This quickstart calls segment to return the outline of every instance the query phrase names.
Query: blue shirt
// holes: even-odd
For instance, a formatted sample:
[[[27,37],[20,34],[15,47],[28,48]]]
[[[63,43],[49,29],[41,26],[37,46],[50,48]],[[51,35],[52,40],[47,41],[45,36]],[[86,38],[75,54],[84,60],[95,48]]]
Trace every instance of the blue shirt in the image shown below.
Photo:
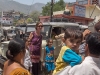
[[[62,56],[63,61],[69,63],[72,67],[80,63],[81,63],[82,59],[80,55],[76,54],[73,50],[69,49],[67,49],[64,53],[63,58]]]
[[[53,55],[54,51],[54,47],[53,46],[49,48],[48,46],[45,47],[46,53],[45,61],[46,60],[54,60],[54,55],[53,57],[54,53]]]

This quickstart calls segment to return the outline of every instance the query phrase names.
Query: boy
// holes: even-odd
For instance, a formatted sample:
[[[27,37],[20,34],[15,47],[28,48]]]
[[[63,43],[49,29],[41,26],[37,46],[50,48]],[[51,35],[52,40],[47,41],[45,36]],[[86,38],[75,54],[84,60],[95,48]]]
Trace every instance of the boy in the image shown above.
[[[100,33],[91,33],[87,36],[86,41],[86,48],[85,55],[87,56],[83,62],[79,65],[75,66],[72,68],[70,69],[72,70],[70,70],[68,75],[100,75],[100,57],[99,59],[100,55]]]
[[[53,75],[57,74],[58,73],[62,70],[67,66],[70,65],[72,67],[80,63],[81,63],[82,59],[77,53],[79,52],[78,49],[80,44],[81,44],[83,37],[82,31],[81,33],[79,30],[78,30],[74,28],[69,28],[67,29],[66,29],[64,37],[64,40],[65,46],[62,47],[59,55],[56,61],[56,67],[53,73]]]

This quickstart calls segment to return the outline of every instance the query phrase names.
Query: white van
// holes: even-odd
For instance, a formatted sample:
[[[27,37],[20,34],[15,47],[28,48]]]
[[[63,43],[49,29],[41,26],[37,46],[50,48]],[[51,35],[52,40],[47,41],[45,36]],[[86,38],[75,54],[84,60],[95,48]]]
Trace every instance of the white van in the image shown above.
[[[72,27],[78,28],[79,30],[79,24],[75,23],[71,23],[57,22],[50,22],[46,23],[43,23],[43,27],[42,32],[41,32],[43,36],[42,43],[42,54],[41,61],[43,61],[44,55],[44,49],[46,45],[46,40],[50,38],[52,38],[52,30],[54,30],[57,35],[61,34],[63,32],[61,32],[63,28]],[[53,46],[55,47],[54,54],[55,58],[57,58],[60,51],[62,45],[61,44],[61,39],[57,39],[53,38]],[[30,32],[35,31],[35,27],[36,23],[32,24],[27,24],[25,33],[26,35],[26,37],[28,37],[30,33]]]
[[[78,29],[83,29],[85,28],[81,26],[80,28],[80,25],[77,23],[73,23],[59,22],[46,22],[48,23],[43,23],[43,27],[42,32],[41,32],[43,36],[42,43],[42,54],[41,61],[43,61],[44,55],[44,49],[46,45],[46,41],[48,38],[52,38],[52,30],[53,30],[57,31],[55,33],[58,35],[62,33],[63,32],[61,32],[63,28],[74,27]],[[57,58],[60,51],[62,45],[61,44],[61,39],[57,39],[53,38],[53,46],[55,47],[54,54],[55,58]],[[25,37],[28,37],[30,33],[30,32],[35,31],[35,27],[36,23],[32,23],[34,24],[29,24],[25,25],[24,29],[25,27],[24,31],[25,29]],[[7,44],[8,46],[9,41],[6,41],[1,43],[1,48],[0,52],[1,52],[4,57],[5,55],[5,53],[7,49]]]

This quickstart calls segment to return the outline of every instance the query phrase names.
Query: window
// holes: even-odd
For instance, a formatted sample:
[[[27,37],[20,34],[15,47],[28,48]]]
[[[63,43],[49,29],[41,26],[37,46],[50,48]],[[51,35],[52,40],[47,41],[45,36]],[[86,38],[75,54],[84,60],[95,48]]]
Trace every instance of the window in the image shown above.
[[[83,0],[76,0],[77,2],[81,1],[85,1]],[[87,0],[87,1],[88,1],[89,0]]]
[[[83,5],[88,4],[88,2],[89,1],[85,0],[83,1]]]
[[[27,32],[30,32],[35,31],[35,27],[27,27]]]
[[[43,26],[43,28],[41,34],[43,35],[43,39],[45,39],[49,38],[50,34],[49,36],[50,32],[50,26],[45,26],[47,25]],[[29,33],[35,31],[35,26],[27,26],[26,33],[27,35],[31,34]]]
[[[78,4],[80,5],[84,5],[88,4],[88,0],[78,0]]]

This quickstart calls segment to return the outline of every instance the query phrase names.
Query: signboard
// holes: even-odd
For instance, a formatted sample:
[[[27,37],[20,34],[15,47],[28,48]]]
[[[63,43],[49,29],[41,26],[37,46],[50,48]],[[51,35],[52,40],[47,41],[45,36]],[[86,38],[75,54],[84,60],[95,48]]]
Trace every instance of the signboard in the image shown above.
[[[86,7],[84,6],[79,5],[75,5],[74,8],[74,16],[76,16],[85,17],[86,9]]]

